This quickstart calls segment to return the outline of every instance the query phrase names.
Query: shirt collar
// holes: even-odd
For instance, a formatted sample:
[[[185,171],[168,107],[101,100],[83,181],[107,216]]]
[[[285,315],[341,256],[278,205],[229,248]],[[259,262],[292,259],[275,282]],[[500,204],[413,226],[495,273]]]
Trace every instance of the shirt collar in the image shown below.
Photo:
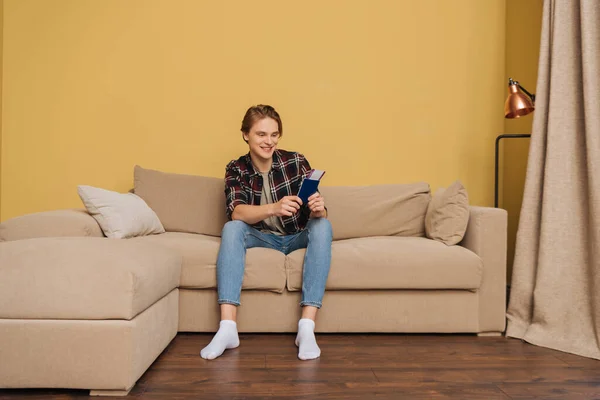
[[[273,159],[272,163],[271,170],[282,170],[282,163],[281,156],[278,149],[276,149],[273,154]],[[248,165],[248,169],[251,176],[260,175],[260,171],[257,171],[253,164],[251,159],[250,152],[248,152],[245,157],[246,164]]]

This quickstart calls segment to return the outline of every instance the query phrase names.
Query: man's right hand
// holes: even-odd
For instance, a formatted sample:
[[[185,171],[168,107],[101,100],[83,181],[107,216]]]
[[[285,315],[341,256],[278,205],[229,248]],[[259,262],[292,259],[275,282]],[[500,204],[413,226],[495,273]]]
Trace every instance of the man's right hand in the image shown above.
[[[296,213],[297,213],[300,208],[302,204],[302,200],[297,196],[286,196],[276,203],[273,203],[273,215],[278,217],[285,216],[291,216]]]

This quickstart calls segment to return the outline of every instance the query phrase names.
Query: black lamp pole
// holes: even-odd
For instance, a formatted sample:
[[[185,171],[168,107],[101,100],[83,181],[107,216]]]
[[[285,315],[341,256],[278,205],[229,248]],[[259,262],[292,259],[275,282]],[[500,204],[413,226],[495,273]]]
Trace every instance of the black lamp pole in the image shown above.
[[[498,180],[499,158],[499,143],[501,139],[506,138],[506,139],[511,138],[530,138],[532,134],[502,134],[497,137],[495,143],[495,192],[494,207],[498,208]]]

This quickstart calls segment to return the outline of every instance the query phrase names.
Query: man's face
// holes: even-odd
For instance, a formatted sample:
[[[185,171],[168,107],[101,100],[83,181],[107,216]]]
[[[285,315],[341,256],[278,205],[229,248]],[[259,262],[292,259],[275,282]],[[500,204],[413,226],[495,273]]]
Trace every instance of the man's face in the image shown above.
[[[278,122],[271,118],[267,117],[258,121],[253,125],[248,134],[244,133],[244,139],[248,141],[251,154],[260,159],[265,161],[271,159],[280,137],[280,133],[278,129]]]

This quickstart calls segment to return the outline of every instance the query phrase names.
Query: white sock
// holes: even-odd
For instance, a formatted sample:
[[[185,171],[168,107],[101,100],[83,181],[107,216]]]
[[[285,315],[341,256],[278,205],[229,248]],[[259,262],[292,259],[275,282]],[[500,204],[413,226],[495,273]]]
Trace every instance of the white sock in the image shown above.
[[[298,332],[295,343],[299,348],[298,358],[302,360],[309,360],[317,358],[320,356],[320,349],[316,343],[316,339],[314,334],[315,324],[313,320],[306,318],[302,318],[298,324]]]
[[[225,349],[232,349],[239,346],[239,341],[236,322],[231,320],[222,320],[218,331],[208,346],[201,350],[200,354],[202,358],[210,360],[214,359],[222,355]]]

